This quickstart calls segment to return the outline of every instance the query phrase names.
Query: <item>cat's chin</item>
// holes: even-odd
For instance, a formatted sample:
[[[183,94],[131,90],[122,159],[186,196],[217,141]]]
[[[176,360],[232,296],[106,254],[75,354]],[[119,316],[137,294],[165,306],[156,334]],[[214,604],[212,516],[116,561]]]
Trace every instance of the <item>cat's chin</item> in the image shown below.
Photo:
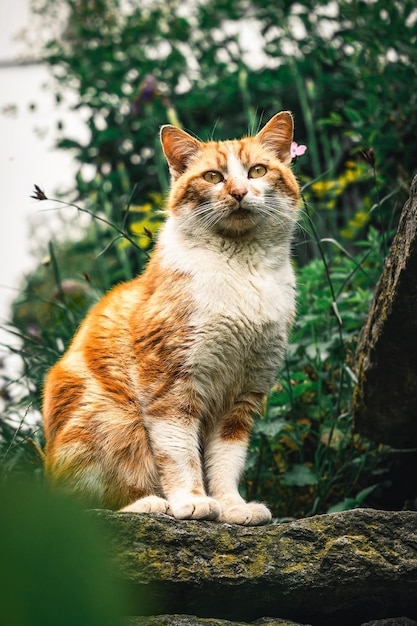
[[[251,240],[254,237],[255,231],[254,227],[251,225],[245,228],[240,227],[240,228],[233,225],[227,225],[217,229],[217,234],[223,238],[228,239],[239,241]]]
[[[250,209],[243,208],[239,208],[230,212],[227,217],[222,220],[217,226],[217,233],[224,237],[234,239],[244,239],[252,236],[256,230],[256,225],[254,224],[253,213]]]
[[[231,218],[241,220],[250,218],[252,214],[252,211],[246,208],[241,207],[231,212],[230,216]]]

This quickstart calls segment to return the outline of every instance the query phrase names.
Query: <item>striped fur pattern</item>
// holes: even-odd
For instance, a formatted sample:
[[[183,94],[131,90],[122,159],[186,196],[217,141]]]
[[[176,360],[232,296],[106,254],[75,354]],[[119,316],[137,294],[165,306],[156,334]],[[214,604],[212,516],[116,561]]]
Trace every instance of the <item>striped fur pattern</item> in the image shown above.
[[[290,112],[276,114],[256,136],[222,142],[201,142],[176,127],[167,125],[161,128],[161,141],[172,175],[167,219],[144,275],[112,289],[87,315],[67,352],[48,374],[45,382],[43,412],[46,440],[46,469],[51,479],[80,495],[88,505],[134,512],[164,513],[179,519],[207,519],[246,525],[261,525],[271,521],[271,513],[264,504],[244,501],[238,490],[253,419],[282,362],[295,306],[295,282],[290,260],[291,239],[296,221],[299,187],[289,166],[293,124]]]

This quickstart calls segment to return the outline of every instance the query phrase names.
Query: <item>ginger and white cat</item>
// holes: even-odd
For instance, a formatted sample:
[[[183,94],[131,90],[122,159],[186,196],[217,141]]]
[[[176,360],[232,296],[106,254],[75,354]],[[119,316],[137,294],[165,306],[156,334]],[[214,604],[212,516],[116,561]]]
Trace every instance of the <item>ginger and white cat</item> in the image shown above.
[[[46,468],[53,481],[66,486],[83,497],[90,505],[136,512],[165,513],[179,519],[208,519],[247,525],[269,524],[272,514],[262,503],[246,503],[237,490],[243,468],[253,418],[283,359],[295,304],[295,280],[290,261],[290,248],[300,190],[290,167],[293,120],[289,111],[276,114],[256,136],[238,140],[201,142],[174,126],[162,126],[161,141],[172,175],[167,219],[144,275],[112,289],[88,314],[66,353],[48,374],[45,385],[43,411],[46,440]]]

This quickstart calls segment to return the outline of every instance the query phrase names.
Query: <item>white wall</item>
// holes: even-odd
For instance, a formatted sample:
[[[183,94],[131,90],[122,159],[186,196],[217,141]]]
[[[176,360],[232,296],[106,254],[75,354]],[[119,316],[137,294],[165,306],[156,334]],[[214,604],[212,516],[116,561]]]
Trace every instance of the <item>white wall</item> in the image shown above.
[[[47,243],[47,234],[50,224],[52,233],[54,220],[53,213],[44,213],[45,205],[30,198],[35,183],[46,189],[49,195],[60,189],[65,189],[71,186],[75,168],[70,154],[54,149],[57,119],[62,119],[63,111],[56,111],[51,84],[52,80],[46,66],[38,65],[2,67],[2,62],[18,58],[21,52],[30,53],[23,43],[14,40],[14,35],[30,23],[29,0],[0,0],[0,324],[7,318],[9,305],[14,296],[24,274],[34,267],[34,261],[30,255],[31,243],[31,225],[34,221],[44,223],[45,248]],[[64,113],[66,127],[70,126],[71,134],[76,136],[82,133],[82,121],[73,113]],[[14,106],[15,112],[4,112]]]
[[[35,183],[41,186],[52,196],[58,190],[64,190],[72,186],[75,169],[71,154],[53,149],[57,134],[56,127],[58,119],[64,119],[68,135],[81,138],[85,132],[82,120],[74,112],[57,111],[51,86],[52,81],[47,66],[35,65],[5,67],[5,62],[33,53],[22,42],[15,40],[15,34],[30,24],[29,0],[0,0],[0,362],[4,361],[6,372],[12,375],[19,370],[19,359],[9,356],[3,359],[8,352],[1,344],[9,345],[17,341],[1,327],[9,318],[10,303],[17,294],[21,285],[23,276],[34,268],[36,262],[30,253],[32,245],[32,223],[42,224],[42,240],[47,254],[48,239],[57,227],[57,220],[53,212],[42,212],[46,205],[30,198]],[[14,106],[14,113],[8,113],[4,110],[10,111]]]

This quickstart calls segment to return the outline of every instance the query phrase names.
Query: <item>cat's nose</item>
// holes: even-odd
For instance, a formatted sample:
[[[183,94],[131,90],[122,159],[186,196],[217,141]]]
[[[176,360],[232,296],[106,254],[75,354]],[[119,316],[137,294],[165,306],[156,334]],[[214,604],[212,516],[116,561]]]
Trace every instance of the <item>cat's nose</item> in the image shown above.
[[[234,198],[239,202],[241,202],[246,195],[248,191],[246,187],[242,186],[240,187],[236,187],[230,190],[230,195]]]

